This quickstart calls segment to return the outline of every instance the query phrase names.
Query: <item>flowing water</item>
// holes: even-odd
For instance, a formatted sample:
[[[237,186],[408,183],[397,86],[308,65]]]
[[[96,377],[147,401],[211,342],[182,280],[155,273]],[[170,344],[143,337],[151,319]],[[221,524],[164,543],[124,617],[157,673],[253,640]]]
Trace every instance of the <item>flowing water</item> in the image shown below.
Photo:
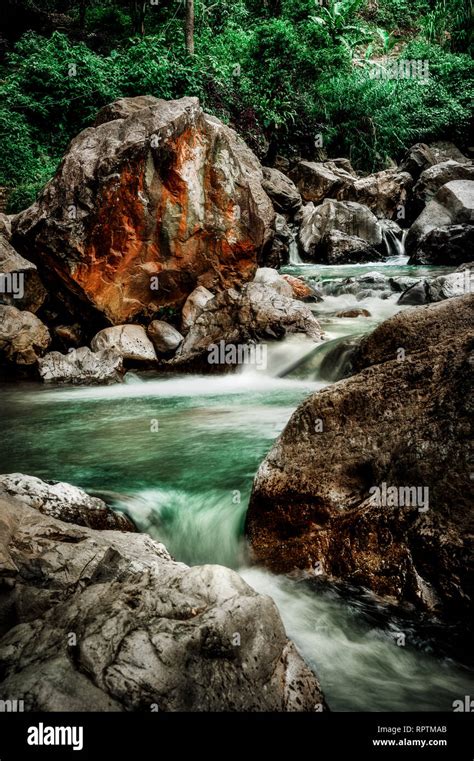
[[[248,566],[243,530],[246,509],[255,471],[302,398],[329,383],[320,368],[329,364],[333,378],[340,370],[339,360],[331,363],[340,342],[355,339],[398,310],[397,295],[381,298],[373,294],[361,299],[350,293],[329,296],[313,307],[325,331],[328,341],[317,349],[309,340],[297,336],[269,346],[266,370],[246,369],[237,375],[203,377],[187,376],[159,378],[129,372],[126,383],[109,387],[45,387],[32,383],[1,386],[4,417],[0,464],[2,472],[21,472],[47,479],[68,481],[103,497],[132,516],[140,529],[163,541],[178,559],[190,564],[217,563],[237,569],[253,588],[272,596],[280,610],[288,633],[319,677],[332,710],[451,710],[452,701],[473,693],[469,672],[448,658],[430,653],[431,643],[421,638],[409,621],[404,621],[405,646],[397,646],[401,625],[384,606],[348,596],[335,589],[319,588]],[[329,289],[346,278],[377,271],[394,276],[437,274],[432,268],[408,268],[398,257],[387,265],[320,267],[313,265],[292,265],[285,269]],[[370,310],[371,317],[337,318],[336,312],[356,306]]]

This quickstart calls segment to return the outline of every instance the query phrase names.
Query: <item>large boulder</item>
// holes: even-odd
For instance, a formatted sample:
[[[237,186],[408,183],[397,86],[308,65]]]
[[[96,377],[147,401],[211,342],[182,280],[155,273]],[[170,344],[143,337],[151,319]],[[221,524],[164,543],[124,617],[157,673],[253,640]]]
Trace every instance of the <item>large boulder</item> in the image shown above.
[[[379,218],[397,218],[400,209],[404,207],[413,184],[413,178],[409,173],[400,171],[396,169],[387,169],[355,180],[352,185],[343,192],[341,198],[355,201],[366,206]]]
[[[106,351],[110,351],[114,352],[126,361],[138,363],[152,363],[157,361],[157,357],[154,346],[143,327],[139,325],[119,325],[104,329],[95,335],[91,342],[91,347],[94,352]]]
[[[51,342],[51,337],[47,328],[32,312],[22,311],[13,306],[0,304],[0,360],[10,365],[27,366],[35,365],[40,357],[46,352]]]
[[[37,510],[43,514],[65,522],[100,530],[135,531],[135,526],[128,517],[111,509],[101,499],[93,497],[80,488],[64,482],[46,482],[38,478],[18,473],[0,475],[0,496],[7,495]]]
[[[247,519],[247,532],[256,560],[280,572],[304,569],[329,578],[369,588],[376,593],[448,617],[469,617],[472,613],[470,588],[473,524],[470,494],[469,430],[472,423],[472,321],[474,296],[469,295],[434,305],[406,310],[382,324],[361,346],[356,375],[312,395],[298,408],[256,474]]]
[[[294,214],[301,207],[302,203],[301,196],[295,185],[291,179],[277,169],[268,167],[263,167],[263,177],[262,186],[265,191],[272,201],[275,209],[278,213]]]
[[[47,294],[38,274],[37,267],[16,252],[4,235],[0,234],[0,302],[35,313],[44,304]]]
[[[272,598],[255,593],[235,572],[219,566],[198,566],[191,568],[172,559],[164,546],[145,535],[112,531],[96,531],[55,520],[15,500],[0,498],[0,555],[2,582],[0,601],[0,692],[3,699],[23,700],[27,711],[167,711],[320,711],[326,708],[317,680],[288,638]]]
[[[425,204],[429,203],[443,185],[456,180],[474,180],[474,165],[467,163],[462,163],[451,160],[437,164],[425,170],[421,175],[413,190],[416,197]]]
[[[412,176],[414,180],[417,180],[424,171],[438,162],[434,152],[432,150],[427,144],[421,143],[417,143],[407,151],[399,166],[400,171],[407,172]]]
[[[302,250],[309,259],[330,264],[372,261],[383,258],[380,252],[383,242],[382,229],[376,217],[367,207],[355,202],[325,199],[322,204],[316,206],[309,204],[303,208],[299,216],[301,224],[299,232],[299,239]],[[376,251],[376,247],[381,247]]]
[[[259,254],[271,238],[274,209],[261,184],[264,177],[258,160],[236,133],[217,119],[203,113],[196,98],[165,101],[149,97],[124,99],[102,111],[97,125],[84,130],[71,143],[54,178],[48,183],[35,204],[15,218],[13,244],[36,263],[42,276],[54,286],[53,290],[76,315],[89,309],[91,316],[117,324],[152,319],[162,307],[180,308],[196,285],[223,289],[252,279]]]
[[[333,163],[329,165],[325,163],[305,161],[301,161],[293,171],[292,176],[304,201],[309,202],[319,203],[326,198],[339,198],[343,197],[343,191],[353,185],[354,179],[353,175],[345,169]]]
[[[313,341],[322,341],[322,331],[309,306],[295,299],[283,295],[269,283],[253,282],[244,286],[240,291],[230,289],[219,294],[207,304],[192,326],[174,357],[169,363],[170,369],[178,369],[184,367],[205,372],[220,372],[236,370],[238,364],[254,364],[259,362],[260,353],[256,350],[255,344],[259,342],[280,339],[291,333],[302,333],[308,335]],[[284,285],[291,291],[291,286],[283,280]]]
[[[78,385],[95,384],[111,384],[121,381],[124,373],[123,358],[112,349],[94,352],[88,347],[80,347],[76,349],[70,349],[67,355],[57,351],[48,352],[43,358],[38,360],[38,368],[40,376],[45,383],[61,383]]]
[[[406,241],[406,250],[411,258],[409,264],[460,264],[472,258],[472,254],[468,253],[467,247],[472,235],[469,228],[474,222],[474,181],[466,180],[458,180],[446,184],[442,186],[411,227],[408,233]],[[451,248],[449,241],[452,236],[458,241]],[[453,226],[467,226],[454,230]]]

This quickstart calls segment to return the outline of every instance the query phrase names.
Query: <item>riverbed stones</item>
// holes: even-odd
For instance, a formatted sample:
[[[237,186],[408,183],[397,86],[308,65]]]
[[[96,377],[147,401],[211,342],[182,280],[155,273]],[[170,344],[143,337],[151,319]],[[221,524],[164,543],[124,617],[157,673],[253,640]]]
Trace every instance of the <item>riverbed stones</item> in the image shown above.
[[[0,475],[0,495],[7,495],[37,510],[43,514],[65,522],[100,530],[135,531],[135,526],[127,516],[111,509],[101,499],[91,496],[78,487],[64,482],[47,482],[35,477],[18,473]]]
[[[97,384],[109,384],[121,381],[124,373],[123,358],[112,349],[93,351],[88,347],[71,348],[67,354],[56,351],[50,352],[38,360],[38,369],[41,379],[46,383],[52,383],[80,385]]]
[[[300,569],[371,589],[374,593],[450,618],[470,617],[472,605],[470,587],[473,523],[470,496],[469,432],[472,420],[473,295],[469,295],[437,304],[406,310],[382,324],[361,345],[357,375],[316,393],[300,405],[257,472],[245,526],[256,561],[280,573]],[[382,504],[373,500],[374,488],[380,488],[394,485],[399,501]],[[401,499],[406,487],[417,487],[412,501]]]
[[[113,531],[98,531],[66,523],[44,515],[14,499],[0,497],[0,559],[4,586],[0,601],[0,688],[2,699],[24,700],[26,711],[163,711],[321,711],[326,706],[317,680],[287,637],[276,607],[270,597],[255,593],[238,574],[224,567],[207,565],[190,568],[173,560],[164,546],[146,535]]]
[[[27,367],[35,365],[40,357],[46,352],[51,342],[51,336],[46,326],[32,312],[22,311],[13,306],[0,304],[0,360],[7,364]]]
[[[48,289],[64,301],[73,314],[98,316],[115,325],[131,322],[147,322],[165,307],[178,311],[197,284],[215,290],[242,284],[252,279],[257,267],[257,259],[273,235],[274,209],[262,186],[263,176],[259,161],[238,135],[216,118],[203,113],[196,97],[167,101],[149,97],[126,98],[102,111],[96,126],[88,128],[72,140],[54,178],[48,183],[34,204],[15,218],[12,245],[37,265]]]

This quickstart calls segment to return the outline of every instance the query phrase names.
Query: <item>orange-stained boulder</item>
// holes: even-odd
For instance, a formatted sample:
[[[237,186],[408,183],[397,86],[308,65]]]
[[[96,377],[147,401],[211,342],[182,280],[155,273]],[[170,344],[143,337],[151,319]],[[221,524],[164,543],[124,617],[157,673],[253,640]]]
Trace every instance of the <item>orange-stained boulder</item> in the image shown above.
[[[72,312],[99,311],[112,325],[151,319],[163,307],[180,309],[189,294],[198,284],[217,291],[252,279],[257,267],[257,256],[272,236],[273,208],[261,185],[262,171],[258,160],[236,133],[215,118],[203,113],[196,98],[165,101],[149,97],[123,99],[101,110],[94,126],[83,131],[72,141],[55,177],[45,188],[36,203],[15,218],[13,240],[20,251],[28,251],[53,292],[61,298]]]

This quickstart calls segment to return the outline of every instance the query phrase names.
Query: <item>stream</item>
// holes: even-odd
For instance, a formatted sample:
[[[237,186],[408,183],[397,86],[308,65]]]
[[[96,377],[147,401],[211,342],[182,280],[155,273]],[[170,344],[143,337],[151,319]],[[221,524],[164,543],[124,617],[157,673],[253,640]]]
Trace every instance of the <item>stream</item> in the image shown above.
[[[309,394],[331,382],[320,368],[341,341],[361,335],[398,311],[397,294],[385,299],[372,294],[361,300],[345,292],[312,305],[328,340],[317,348],[307,339],[296,336],[268,346],[268,363],[265,370],[246,368],[236,375],[202,377],[186,376],[160,378],[149,374],[129,373],[124,384],[105,387],[45,387],[29,382],[0,385],[5,409],[0,461],[2,473],[20,472],[46,479],[72,482],[130,514],[140,529],[163,541],[176,558],[189,564],[218,563],[235,569],[258,591],[272,596],[279,608],[288,634],[319,677],[330,708],[336,711],[452,711],[452,701],[472,693],[472,674],[449,658],[432,652],[431,643],[422,639],[408,619],[404,621],[405,646],[398,646],[400,622],[380,603],[286,577],[277,576],[249,565],[243,531],[246,509],[255,472],[298,404]],[[400,257],[385,264],[325,267],[293,263],[283,270],[289,274],[335,281],[376,271],[395,276],[415,276],[450,271],[446,268],[408,267]],[[336,312],[357,306],[369,310],[371,317],[337,318]]]

